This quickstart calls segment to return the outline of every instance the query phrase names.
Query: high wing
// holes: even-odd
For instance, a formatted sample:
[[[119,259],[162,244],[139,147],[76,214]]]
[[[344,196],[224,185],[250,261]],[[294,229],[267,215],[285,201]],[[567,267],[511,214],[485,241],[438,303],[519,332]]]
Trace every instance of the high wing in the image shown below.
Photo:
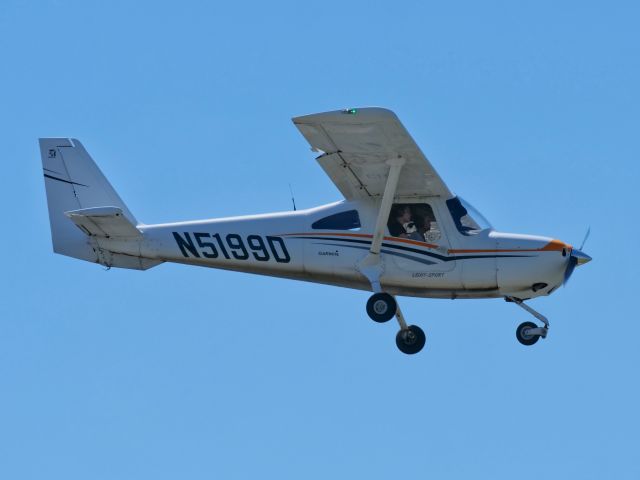
[[[316,159],[346,199],[364,199],[374,197],[382,197],[389,171],[388,159],[402,157],[404,161],[394,198],[411,198],[427,196],[442,196],[446,198],[453,195],[394,113],[388,109],[370,107],[314,114],[292,118],[293,122],[307,140],[314,151],[323,153]]]

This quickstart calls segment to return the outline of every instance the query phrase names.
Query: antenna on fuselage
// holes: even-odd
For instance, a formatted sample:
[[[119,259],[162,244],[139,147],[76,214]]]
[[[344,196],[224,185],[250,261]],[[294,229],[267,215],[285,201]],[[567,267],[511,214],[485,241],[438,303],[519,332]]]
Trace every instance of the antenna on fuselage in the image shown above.
[[[289,189],[291,194],[291,198],[293,206],[293,210],[295,211],[297,210],[295,202],[295,200],[291,184],[289,182]]]

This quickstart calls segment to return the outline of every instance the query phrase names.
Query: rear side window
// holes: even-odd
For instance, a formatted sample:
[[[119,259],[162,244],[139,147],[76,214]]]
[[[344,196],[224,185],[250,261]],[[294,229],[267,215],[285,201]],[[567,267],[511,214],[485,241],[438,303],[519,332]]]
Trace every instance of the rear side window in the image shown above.
[[[312,229],[341,230],[358,230],[361,226],[358,213],[356,210],[351,210],[331,215],[318,220],[312,224]]]

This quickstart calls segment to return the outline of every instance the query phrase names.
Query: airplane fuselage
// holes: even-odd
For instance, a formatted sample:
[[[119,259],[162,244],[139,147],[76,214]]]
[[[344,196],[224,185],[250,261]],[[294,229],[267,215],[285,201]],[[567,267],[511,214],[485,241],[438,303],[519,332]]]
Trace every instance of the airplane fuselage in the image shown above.
[[[359,270],[359,262],[368,254],[377,213],[376,202],[344,201],[315,208],[300,211],[143,226],[139,226],[143,238],[136,245],[118,240],[100,239],[102,249],[145,259],[196,265],[315,282],[371,291],[371,285]],[[486,229],[473,236],[465,236],[458,232],[442,200],[430,197],[429,202],[437,214],[440,238],[435,243],[385,235],[380,256],[384,267],[380,282],[390,294],[435,298],[491,298],[512,296],[525,299],[549,294],[562,282],[571,249],[569,245],[547,237],[507,234]],[[361,225],[358,229],[344,230],[313,228],[318,220],[354,210],[358,212]]]

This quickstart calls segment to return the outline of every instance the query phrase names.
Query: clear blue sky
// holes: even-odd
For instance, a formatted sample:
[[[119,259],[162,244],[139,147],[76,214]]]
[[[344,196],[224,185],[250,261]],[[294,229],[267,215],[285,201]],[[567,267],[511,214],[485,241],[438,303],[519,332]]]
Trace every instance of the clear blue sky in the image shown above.
[[[639,479],[640,475],[638,275],[638,129],[640,58],[637,2],[561,2],[430,2],[108,2],[3,0],[0,6],[0,127],[3,150],[0,304],[0,479],[351,478],[521,478]],[[341,198],[290,121],[294,115],[368,104],[394,109],[451,188],[475,204],[499,230],[548,235],[579,245],[589,224],[593,231],[585,249],[595,260],[576,271],[568,287],[531,303],[553,322],[549,338],[528,349],[516,343],[514,328],[530,317],[518,308],[498,300],[464,301],[401,299],[405,315],[427,331],[427,345],[423,353],[409,358],[395,350],[395,324],[375,325],[364,313],[368,293],[179,265],[163,265],[146,272],[105,269],[52,253],[37,137],[70,136],[80,138],[139,220],[150,223],[290,209],[289,182],[301,208]]]

